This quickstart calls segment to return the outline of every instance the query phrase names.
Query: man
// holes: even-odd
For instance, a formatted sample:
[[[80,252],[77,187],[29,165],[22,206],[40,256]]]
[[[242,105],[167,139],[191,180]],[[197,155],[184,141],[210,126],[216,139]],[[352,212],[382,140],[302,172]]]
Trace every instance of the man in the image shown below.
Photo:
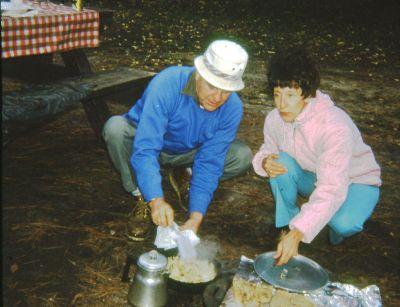
[[[142,96],[126,114],[110,118],[105,125],[103,135],[111,160],[120,173],[124,189],[139,199],[143,196],[145,202],[139,201],[128,219],[127,234],[130,239],[138,241],[143,240],[147,237],[150,226],[150,208],[152,221],[159,226],[170,226],[174,219],[174,212],[171,206],[164,198],[160,168],[191,167],[191,174],[189,196],[189,218],[180,228],[197,231],[203,219],[219,180],[225,180],[244,173],[251,166],[252,154],[249,147],[235,138],[243,113],[242,103],[236,91],[244,88],[242,77],[247,64],[248,56],[245,50],[236,43],[226,40],[217,40],[212,43],[203,55],[196,58],[194,62],[195,67],[176,66],[167,68],[156,75],[149,84]]]

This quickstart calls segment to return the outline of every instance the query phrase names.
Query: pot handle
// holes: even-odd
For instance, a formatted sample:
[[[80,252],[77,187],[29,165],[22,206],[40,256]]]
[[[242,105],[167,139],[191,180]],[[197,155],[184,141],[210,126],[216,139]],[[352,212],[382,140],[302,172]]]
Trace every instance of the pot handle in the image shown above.
[[[138,259],[139,258],[131,255],[127,255],[127,256],[121,279],[122,282],[128,282],[130,281],[129,274],[131,264],[133,264],[137,263]]]

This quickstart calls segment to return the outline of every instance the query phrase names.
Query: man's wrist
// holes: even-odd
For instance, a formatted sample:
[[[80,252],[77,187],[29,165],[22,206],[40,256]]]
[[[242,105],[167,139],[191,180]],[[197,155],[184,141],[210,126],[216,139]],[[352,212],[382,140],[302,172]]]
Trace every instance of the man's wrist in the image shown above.
[[[150,206],[151,210],[158,202],[163,201],[163,197],[154,197],[156,198],[152,198],[148,203],[148,205]]]
[[[198,222],[201,223],[203,219],[203,214],[199,212],[195,211],[197,212],[192,212],[190,213],[190,217],[189,217],[190,219]]]

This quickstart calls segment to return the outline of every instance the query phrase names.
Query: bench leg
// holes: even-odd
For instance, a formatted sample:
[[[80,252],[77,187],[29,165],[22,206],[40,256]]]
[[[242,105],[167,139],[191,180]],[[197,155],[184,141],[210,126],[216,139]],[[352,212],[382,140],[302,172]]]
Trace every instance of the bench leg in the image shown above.
[[[82,102],[86,114],[87,120],[88,118],[90,124],[93,129],[98,141],[103,145],[104,145],[102,137],[102,130],[104,125],[106,121],[111,115],[111,114],[105,101],[101,99],[89,99]]]

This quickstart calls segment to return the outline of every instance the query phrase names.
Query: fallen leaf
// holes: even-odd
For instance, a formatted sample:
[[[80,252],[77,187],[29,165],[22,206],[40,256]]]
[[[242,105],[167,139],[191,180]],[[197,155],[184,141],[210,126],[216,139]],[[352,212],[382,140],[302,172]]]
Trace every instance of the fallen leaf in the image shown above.
[[[18,269],[18,265],[15,263],[13,263],[10,267],[10,269],[11,273],[15,273]]]

